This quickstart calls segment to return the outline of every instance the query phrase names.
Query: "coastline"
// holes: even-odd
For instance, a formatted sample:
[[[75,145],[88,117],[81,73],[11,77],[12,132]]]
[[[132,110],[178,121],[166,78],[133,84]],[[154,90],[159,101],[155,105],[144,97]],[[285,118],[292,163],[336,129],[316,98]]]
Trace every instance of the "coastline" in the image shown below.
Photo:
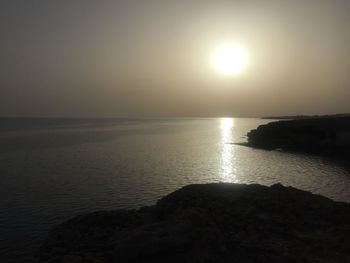
[[[346,115],[342,116],[321,116],[310,118],[304,118],[284,120],[275,121],[258,127],[247,133],[248,142],[236,144],[238,145],[267,150],[280,150],[288,152],[303,153],[319,155],[346,163],[350,161],[350,116]]]

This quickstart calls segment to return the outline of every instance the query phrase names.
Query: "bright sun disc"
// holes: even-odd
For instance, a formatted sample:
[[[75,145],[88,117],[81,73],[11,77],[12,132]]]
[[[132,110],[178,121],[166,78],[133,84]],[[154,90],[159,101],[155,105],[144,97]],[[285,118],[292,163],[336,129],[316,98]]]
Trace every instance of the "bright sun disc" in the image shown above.
[[[241,47],[233,45],[226,45],[220,47],[216,49],[213,55],[213,63],[215,68],[219,73],[226,74],[236,73],[240,72],[246,67],[247,63],[247,59],[245,51]]]

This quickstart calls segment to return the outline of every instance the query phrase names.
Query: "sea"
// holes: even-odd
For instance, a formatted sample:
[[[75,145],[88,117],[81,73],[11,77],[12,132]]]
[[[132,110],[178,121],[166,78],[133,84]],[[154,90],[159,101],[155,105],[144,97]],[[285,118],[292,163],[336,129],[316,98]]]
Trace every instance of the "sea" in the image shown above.
[[[320,156],[254,149],[236,144],[247,141],[246,133],[259,126],[276,120],[249,118],[194,118],[100,119],[25,118],[0,118],[0,262],[34,262],[35,254],[50,229],[66,220],[75,216],[99,210],[128,209],[154,204],[161,197],[185,185],[192,184],[225,182],[244,184],[257,184],[270,185],[279,183],[320,194],[337,201],[350,202],[350,174],[349,167],[339,162]]]

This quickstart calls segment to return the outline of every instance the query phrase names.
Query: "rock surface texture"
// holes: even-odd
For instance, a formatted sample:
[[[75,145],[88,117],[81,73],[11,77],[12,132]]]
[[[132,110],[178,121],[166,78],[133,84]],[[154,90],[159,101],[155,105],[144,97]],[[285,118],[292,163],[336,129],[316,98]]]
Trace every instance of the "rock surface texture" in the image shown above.
[[[277,184],[272,186],[227,184],[190,185],[180,189],[159,200],[155,206],[142,208],[138,210],[125,210],[97,212],[74,218],[60,225],[51,231],[38,254],[39,262],[93,262],[97,263],[108,262],[233,262],[241,263],[270,262],[350,262],[350,204],[337,202],[303,191]]]

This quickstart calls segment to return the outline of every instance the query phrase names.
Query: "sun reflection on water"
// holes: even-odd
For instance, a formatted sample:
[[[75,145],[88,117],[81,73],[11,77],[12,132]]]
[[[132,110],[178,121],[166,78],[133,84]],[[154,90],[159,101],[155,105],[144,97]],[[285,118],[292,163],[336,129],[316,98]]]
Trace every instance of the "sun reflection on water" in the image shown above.
[[[225,182],[235,182],[235,175],[234,158],[235,160],[234,152],[234,148],[232,144],[230,144],[233,140],[233,134],[232,129],[234,126],[234,119],[232,118],[221,118],[220,121],[220,125],[221,143],[222,147],[221,152],[221,158],[220,177],[221,175],[220,181]]]

